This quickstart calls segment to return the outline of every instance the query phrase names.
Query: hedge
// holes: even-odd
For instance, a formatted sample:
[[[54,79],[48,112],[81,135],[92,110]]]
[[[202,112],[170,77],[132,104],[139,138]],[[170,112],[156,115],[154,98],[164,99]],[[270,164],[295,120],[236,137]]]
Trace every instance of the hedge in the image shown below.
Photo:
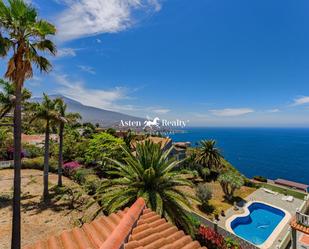
[[[44,168],[44,157],[37,157],[35,158],[30,158],[32,159],[27,158],[23,159],[22,162],[22,169],[32,169],[43,170]],[[58,164],[57,160],[50,158],[49,161],[49,171],[53,173],[57,173],[58,165]]]

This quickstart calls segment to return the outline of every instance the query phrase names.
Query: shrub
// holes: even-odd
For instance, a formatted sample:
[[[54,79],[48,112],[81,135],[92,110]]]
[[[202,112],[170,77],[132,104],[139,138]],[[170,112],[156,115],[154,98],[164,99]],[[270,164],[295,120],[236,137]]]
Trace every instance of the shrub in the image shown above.
[[[85,190],[88,194],[95,194],[100,185],[100,178],[96,175],[95,175],[93,170],[92,169],[88,169],[81,167],[83,168],[78,168],[73,176],[74,180],[80,184],[84,186]]]
[[[245,178],[244,181],[244,186],[254,188],[258,188],[257,184],[250,180],[251,179]]]
[[[77,183],[82,184],[84,183],[87,175],[92,174],[93,174],[93,170],[84,168],[85,167],[81,167],[76,170],[74,176],[73,174],[73,178]]]
[[[123,140],[119,138],[115,138],[115,137],[107,133],[101,133],[94,135],[92,139],[89,142],[85,155],[86,163],[90,164],[94,162],[95,162],[99,163],[103,165],[106,161],[106,158],[116,159],[117,160],[121,160],[123,157],[123,151],[121,147],[121,146],[125,146],[125,144]]]
[[[195,216],[191,214],[187,216],[189,217],[191,223],[195,229],[198,229],[200,227],[201,223],[199,219]]]
[[[39,157],[43,155],[43,148],[41,148],[37,146],[29,144],[25,144],[24,143],[23,148],[25,151],[27,158],[34,158]]]
[[[260,182],[267,182],[267,178],[266,178],[262,176],[254,176],[253,179]]]
[[[82,166],[77,162],[75,161],[72,162],[69,162],[64,164],[63,167],[64,171],[64,175],[69,176],[74,175],[76,170]]]
[[[208,202],[212,197],[212,192],[208,185],[206,184],[199,184],[196,189],[196,195],[201,203],[202,212],[203,211],[207,212],[205,211],[209,210],[209,206]]]
[[[225,240],[226,248],[229,249],[241,249],[241,248],[238,242],[234,240],[234,239],[230,237],[226,237]]]
[[[88,194],[92,195],[96,193],[97,189],[99,188],[101,184],[101,180],[100,179],[97,175],[93,174],[89,175],[88,174],[85,178],[85,180],[84,184],[85,190]]]
[[[30,158],[32,159],[27,158],[23,159],[22,162],[22,169],[32,169],[43,170],[44,161],[44,157],[37,157],[35,158]],[[57,161],[55,159],[51,158],[50,157],[49,164],[49,170],[50,172],[57,173],[58,165]]]
[[[202,226],[200,226],[197,237],[202,246],[206,246],[209,249],[224,249],[225,247],[225,241],[223,236],[217,233],[212,229],[208,227]]]
[[[236,241],[229,237],[225,238],[214,230],[208,227],[202,226],[200,226],[197,237],[202,246],[205,246],[209,249],[241,249],[241,247]]]

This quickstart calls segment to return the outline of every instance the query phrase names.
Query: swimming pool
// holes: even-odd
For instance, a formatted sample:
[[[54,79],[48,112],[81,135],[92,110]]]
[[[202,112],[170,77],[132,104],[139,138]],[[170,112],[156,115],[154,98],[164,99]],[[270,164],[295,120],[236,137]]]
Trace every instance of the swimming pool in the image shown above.
[[[289,214],[285,211],[280,209],[261,202],[253,202],[248,204],[245,208],[245,213],[241,215],[235,215],[230,221],[229,226],[232,231],[237,235],[242,238],[256,245],[264,248],[265,244],[270,244],[270,240],[274,240],[276,238],[270,238],[276,229],[277,230],[277,234],[281,232],[278,230],[278,226],[281,222],[285,223],[286,219]]]

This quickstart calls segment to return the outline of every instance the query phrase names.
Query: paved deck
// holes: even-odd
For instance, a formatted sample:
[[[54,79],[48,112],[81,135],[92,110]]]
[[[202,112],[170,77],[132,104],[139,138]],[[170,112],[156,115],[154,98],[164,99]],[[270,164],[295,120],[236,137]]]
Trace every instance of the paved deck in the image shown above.
[[[305,243],[307,242],[306,240],[304,244],[303,240],[302,242],[301,239],[304,234],[300,232],[297,231],[297,241],[298,241],[297,245],[297,249],[309,249],[309,243]]]
[[[296,212],[297,208],[298,208],[302,205],[303,201],[304,200],[296,199],[295,197],[293,202],[282,201],[282,197],[285,195],[281,194],[276,195],[268,193],[261,189],[257,189],[257,190],[247,197],[243,202],[237,204],[240,208],[248,201],[261,201],[269,204],[283,209],[291,214],[291,216],[294,216]],[[225,213],[225,217],[220,216],[220,221],[218,222],[220,226],[225,227],[225,223],[227,219],[233,215],[244,212],[240,209],[239,211],[235,211],[234,208],[229,208]],[[276,245],[280,243],[282,238],[284,237],[287,232],[289,228],[289,224],[286,224],[280,233],[277,237],[277,238],[270,248],[271,249],[276,249]]]

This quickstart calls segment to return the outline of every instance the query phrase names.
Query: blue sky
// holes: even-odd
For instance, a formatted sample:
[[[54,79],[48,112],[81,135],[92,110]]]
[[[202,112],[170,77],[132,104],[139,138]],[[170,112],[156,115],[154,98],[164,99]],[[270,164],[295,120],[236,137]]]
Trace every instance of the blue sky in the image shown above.
[[[190,125],[209,126],[290,126],[309,127],[309,2],[305,0],[190,0],[31,0],[32,4],[37,7],[41,15],[55,24],[58,31],[55,41],[58,47],[58,56],[52,60],[55,69],[48,75],[36,74],[34,79],[25,84],[37,96],[45,92],[49,94],[59,93],[80,101],[84,104],[144,117],[178,118],[190,121]],[[3,61],[0,67],[4,68]]]

